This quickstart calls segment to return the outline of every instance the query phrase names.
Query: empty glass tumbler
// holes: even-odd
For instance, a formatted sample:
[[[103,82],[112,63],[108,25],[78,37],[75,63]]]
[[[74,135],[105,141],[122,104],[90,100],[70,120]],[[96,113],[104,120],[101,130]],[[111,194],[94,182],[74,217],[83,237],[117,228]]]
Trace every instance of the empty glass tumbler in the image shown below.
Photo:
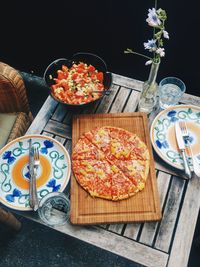
[[[51,192],[53,193],[49,193],[44,197],[42,198],[39,204],[39,206],[38,213],[41,219],[48,225],[54,226],[58,225],[62,225],[66,223],[69,219],[70,207],[70,202],[66,195],[64,193],[56,192]]]
[[[178,78],[174,77],[166,77],[162,79],[159,84],[159,105],[162,109],[166,109],[167,108],[178,104],[180,100],[186,89],[186,87],[183,81]]]

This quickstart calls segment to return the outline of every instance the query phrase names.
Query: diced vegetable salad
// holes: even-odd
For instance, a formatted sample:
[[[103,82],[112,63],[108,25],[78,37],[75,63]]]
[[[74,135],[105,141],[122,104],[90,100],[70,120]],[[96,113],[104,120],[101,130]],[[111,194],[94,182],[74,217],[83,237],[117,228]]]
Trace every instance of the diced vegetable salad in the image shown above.
[[[78,64],[73,64],[71,69],[64,65],[62,65],[61,69],[57,71],[57,77],[53,79],[56,82],[51,87],[54,96],[58,99],[65,103],[72,104],[83,104],[88,103],[97,99],[103,94],[100,92],[104,90],[103,79],[103,73],[98,71],[93,65],[88,65],[82,62]]]

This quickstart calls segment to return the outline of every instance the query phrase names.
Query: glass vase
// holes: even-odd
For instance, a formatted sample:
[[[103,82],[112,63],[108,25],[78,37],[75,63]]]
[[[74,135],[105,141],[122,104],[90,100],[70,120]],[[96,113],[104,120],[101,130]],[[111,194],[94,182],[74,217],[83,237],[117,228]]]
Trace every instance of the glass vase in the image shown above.
[[[157,104],[157,97],[158,85],[156,81],[158,71],[160,63],[152,63],[148,80],[143,83],[143,89],[140,96],[138,107],[138,111],[147,113],[148,114],[152,112]]]

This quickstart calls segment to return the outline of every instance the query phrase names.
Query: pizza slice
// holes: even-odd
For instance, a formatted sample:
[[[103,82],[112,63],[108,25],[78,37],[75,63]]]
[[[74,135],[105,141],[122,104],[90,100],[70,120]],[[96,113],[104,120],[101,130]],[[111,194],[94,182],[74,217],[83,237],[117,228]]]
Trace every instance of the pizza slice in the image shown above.
[[[149,161],[139,160],[125,160],[127,161],[118,160],[114,159],[116,160],[112,160],[111,164],[113,164],[118,167],[129,180],[140,190],[144,189],[146,180],[148,176],[149,170]]]
[[[131,151],[131,155],[135,155],[134,156],[130,158],[133,159],[135,158],[139,160],[149,160],[150,158],[149,151],[145,143],[136,135],[133,140],[132,138],[129,139],[123,140],[123,145],[129,150]]]
[[[72,157],[73,160],[80,160],[93,159],[100,160],[105,158],[104,153],[100,150],[87,139],[86,137],[82,136],[78,141],[73,150]]]
[[[92,131],[87,132],[84,134],[87,139],[97,147],[103,151],[104,152],[106,152],[108,149],[110,145],[111,139],[110,134],[109,136],[109,131],[104,127],[97,127],[91,130]]]
[[[111,165],[111,169],[113,173],[112,176],[112,200],[116,201],[128,198],[138,192],[138,189],[132,181],[126,177],[123,173],[117,166],[113,165]]]
[[[78,182],[85,190],[89,192],[91,196],[99,197],[112,200],[112,189],[111,178],[112,172],[109,164],[107,161],[91,160],[73,160],[73,171],[76,178]]]

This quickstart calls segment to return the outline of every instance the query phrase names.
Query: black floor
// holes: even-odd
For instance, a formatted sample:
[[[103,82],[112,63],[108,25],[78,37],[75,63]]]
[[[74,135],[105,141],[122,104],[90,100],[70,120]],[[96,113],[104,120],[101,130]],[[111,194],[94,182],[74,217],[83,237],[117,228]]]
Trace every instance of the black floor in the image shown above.
[[[19,217],[23,224],[22,230],[17,235],[13,235],[7,228],[0,224],[0,267],[33,267],[31,266],[66,267],[132,267],[139,266],[132,262],[100,249],[69,237],[49,228],[23,218]],[[22,73],[27,85],[30,105],[33,115],[35,116],[41,107],[48,95],[48,90],[44,85],[42,79],[25,73]],[[200,238],[197,242],[197,238],[200,234],[200,219],[198,219],[189,261],[188,267],[199,267],[200,243]]]
[[[67,236],[49,228],[25,219],[20,218],[23,224],[22,230],[16,235],[12,235],[8,229],[4,230],[0,224],[0,266],[5,267],[33,267],[37,266],[50,267],[87,267],[91,266],[96,267],[133,267],[137,266],[127,260],[110,253]]]

